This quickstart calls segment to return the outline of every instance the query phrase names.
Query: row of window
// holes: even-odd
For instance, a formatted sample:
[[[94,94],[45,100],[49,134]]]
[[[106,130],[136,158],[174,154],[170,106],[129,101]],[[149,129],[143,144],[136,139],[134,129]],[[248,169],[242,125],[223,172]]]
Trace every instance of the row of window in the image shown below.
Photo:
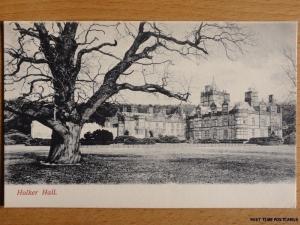
[[[183,129],[172,129],[168,131],[164,129],[153,129],[155,130],[151,131],[152,133],[155,132],[153,133],[169,134],[175,135],[176,133],[176,135],[185,134],[185,130]],[[137,135],[141,135],[145,134],[146,131],[147,133],[147,130],[143,129],[134,129],[134,133]]]
[[[156,128],[160,127],[167,128],[165,127],[177,128],[181,128],[185,126],[185,124],[183,123],[173,123],[157,122],[149,122],[149,127],[156,127]],[[136,120],[135,122],[135,126],[139,127],[140,126],[145,126],[145,124],[144,123],[140,123],[139,120]]]
[[[228,131],[230,130],[224,129],[225,130],[210,129],[212,130],[198,131],[194,132],[194,136],[196,139],[200,139],[202,138],[206,139],[208,138],[219,139],[223,139],[232,138],[236,136],[239,137],[248,137],[249,133],[253,137],[259,136],[263,137],[267,137],[268,135],[268,130],[264,129],[260,129],[258,134],[257,132],[256,134],[256,129],[242,129],[234,130]],[[231,131],[231,136],[230,138],[230,133]]]
[[[196,139],[200,139],[202,138],[206,139],[210,138],[217,139],[225,139],[229,138],[229,131],[226,129],[220,132],[219,130],[219,132],[215,129],[211,130],[206,130],[202,132],[195,132],[194,135]],[[233,130],[232,133],[234,132]]]
[[[266,126],[267,124],[266,120],[263,118],[261,118],[260,123],[259,125],[259,121],[256,118],[252,117],[252,118],[248,120],[248,118],[237,118],[236,121],[233,119],[229,119],[227,118],[211,120],[207,119],[208,120],[195,121],[192,123],[192,127],[193,125],[196,127],[208,127],[219,126],[238,125],[243,125],[243,124],[255,126]],[[276,119],[276,123],[278,123],[281,121],[277,120]],[[252,123],[249,123],[250,122]]]

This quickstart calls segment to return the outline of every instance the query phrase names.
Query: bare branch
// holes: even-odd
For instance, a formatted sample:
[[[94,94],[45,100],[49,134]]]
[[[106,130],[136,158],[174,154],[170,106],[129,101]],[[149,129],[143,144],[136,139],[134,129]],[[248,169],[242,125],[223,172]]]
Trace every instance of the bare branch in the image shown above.
[[[290,49],[283,49],[283,55],[286,59],[287,60],[286,65],[282,67],[286,76],[288,77],[294,87],[296,87],[296,79],[297,69],[295,57],[293,53]]]
[[[36,64],[41,64],[48,63],[48,61],[44,59],[37,59],[33,57],[29,57],[21,55],[16,52],[11,50],[7,50],[6,53],[13,57],[13,58],[18,60],[16,64],[16,69],[11,73],[6,73],[5,76],[11,76],[15,75],[20,71],[21,67],[21,66],[24,62]]]
[[[53,104],[52,106],[48,104],[45,102],[41,102],[33,104],[31,101],[28,101],[20,98],[13,102],[7,101],[5,101],[4,106],[5,110],[7,110],[15,114],[20,115],[24,115],[35,120],[37,120],[43,124],[55,130],[63,135],[67,132],[67,130],[60,121],[55,121],[51,118],[53,115]]]
[[[92,41],[88,42],[88,35],[91,34],[89,33],[94,31],[101,32],[104,34],[105,34],[105,31],[102,29],[93,28],[100,25],[98,24],[91,24],[87,30],[86,32],[85,30],[85,35],[84,42],[78,43],[78,45],[85,45],[90,44],[99,39],[96,37],[94,37],[94,39]]]
[[[44,77],[48,79],[50,82],[53,78],[47,75],[43,74],[33,74],[27,73],[27,74],[17,79],[14,79],[13,77],[13,81],[15,82],[19,82],[27,78],[32,77]]]
[[[38,40],[39,38],[39,36],[37,30],[36,30],[32,28],[26,29],[21,27],[19,23],[15,23],[16,28],[14,30],[18,31],[21,35],[26,35],[37,38]]]
[[[52,80],[50,79],[44,79],[40,78],[42,79],[36,79],[30,82],[29,81],[30,87],[30,88],[29,92],[23,94],[23,97],[27,97],[27,96],[31,95],[34,89],[34,84],[38,82],[47,82]]]
[[[76,65],[75,66],[78,72],[79,72],[81,65],[81,63],[83,55],[94,51],[98,51],[102,48],[106,46],[117,46],[117,42],[118,41],[114,40],[114,43],[112,43],[106,42],[99,45],[91,48],[85,49],[80,50],[77,55]]]
[[[173,37],[169,37],[165,35],[161,34],[153,33],[155,32],[150,32],[151,36],[155,37],[159,39],[162,39],[169,42],[172,42],[179,45],[187,45],[195,48],[201,51],[206,54],[208,54],[207,50],[202,47],[198,46],[198,40],[200,44],[200,42],[199,39],[195,40],[195,43],[192,42],[188,40],[183,40],[185,41],[179,40]]]
[[[144,92],[153,93],[160,93],[169,97],[179,99],[177,100],[186,101],[190,95],[190,93],[183,93],[185,94],[179,93],[174,93],[166,89],[162,86],[154,84],[147,84],[139,86],[135,86],[131,84],[127,83],[122,83],[124,84],[118,84],[118,90],[127,90]]]

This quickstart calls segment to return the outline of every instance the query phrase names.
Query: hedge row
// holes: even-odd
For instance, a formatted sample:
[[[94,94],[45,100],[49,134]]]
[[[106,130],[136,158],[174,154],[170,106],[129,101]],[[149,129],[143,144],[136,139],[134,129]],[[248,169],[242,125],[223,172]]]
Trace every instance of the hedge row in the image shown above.
[[[194,144],[201,143],[205,144],[208,143],[214,144],[215,142],[215,144],[220,143],[244,143],[248,140],[246,139],[232,139],[224,140],[208,139],[202,139],[204,140],[198,139],[200,140],[194,140],[193,142]]]
[[[283,144],[283,142],[282,138],[276,136],[273,136],[269,137],[264,137],[250,138],[248,142],[246,143],[250,144],[267,145],[274,145]]]
[[[163,136],[147,138],[138,138],[131,136],[123,135],[125,136],[119,136],[115,138],[114,143],[134,144],[146,144],[165,143],[180,143],[185,142],[183,139],[183,141],[174,136]]]
[[[22,144],[26,144],[30,139],[30,137],[29,136],[15,130],[11,130],[10,132],[4,135],[4,139],[5,145],[9,145]]]

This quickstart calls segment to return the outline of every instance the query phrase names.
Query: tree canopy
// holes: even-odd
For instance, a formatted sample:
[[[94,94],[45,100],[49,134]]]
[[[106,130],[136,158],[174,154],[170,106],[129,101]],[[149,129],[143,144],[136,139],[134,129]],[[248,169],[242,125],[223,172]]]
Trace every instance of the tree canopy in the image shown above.
[[[190,94],[188,90],[171,90],[169,79],[172,75],[168,73],[168,66],[172,65],[172,54],[176,54],[182,57],[206,57],[215,47],[221,47],[229,59],[236,50],[242,52],[242,45],[249,41],[249,34],[238,25],[234,23],[209,23],[205,22],[193,23],[189,30],[181,33],[169,30],[172,24],[151,22],[129,23],[89,23],[67,22],[47,22],[19,23],[15,22],[8,25],[14,34],[15,41],[5,47],[5,71],[4,78],[6,95],[11,92],[20,93],[16,101],[5,101],[5,109],[16,114],[21,114],[40,122],[53,130],[52,138],[54,143],[50,150],[50,158],[54,161],[62,157],[67,158],[73,157],[72,162],[79,160],[79,154],[74,158],[74,151],[78,153],[80,129],[95,113],[102,106],[120,92],[125,90],[136,92],[157,93],[186,102]],[[161,68],[160,77],[156,69],[149,77],[145,72],[145,68]],[[133,74],[138,74],[142,76],[141,82],[137,84]],[[58,151],[57,145],[61,145]]]

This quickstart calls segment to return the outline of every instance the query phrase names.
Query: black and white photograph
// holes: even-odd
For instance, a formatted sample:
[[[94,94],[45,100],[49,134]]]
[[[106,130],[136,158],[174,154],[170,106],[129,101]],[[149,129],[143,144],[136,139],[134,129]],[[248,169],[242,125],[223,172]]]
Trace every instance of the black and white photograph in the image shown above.
[[[296,208],[296,76],[297,22],[181,21],[68,21],[12,21],[4,23],[4,125],[5,207],[95,207],[130,208],[134,207],[153,208]]]

